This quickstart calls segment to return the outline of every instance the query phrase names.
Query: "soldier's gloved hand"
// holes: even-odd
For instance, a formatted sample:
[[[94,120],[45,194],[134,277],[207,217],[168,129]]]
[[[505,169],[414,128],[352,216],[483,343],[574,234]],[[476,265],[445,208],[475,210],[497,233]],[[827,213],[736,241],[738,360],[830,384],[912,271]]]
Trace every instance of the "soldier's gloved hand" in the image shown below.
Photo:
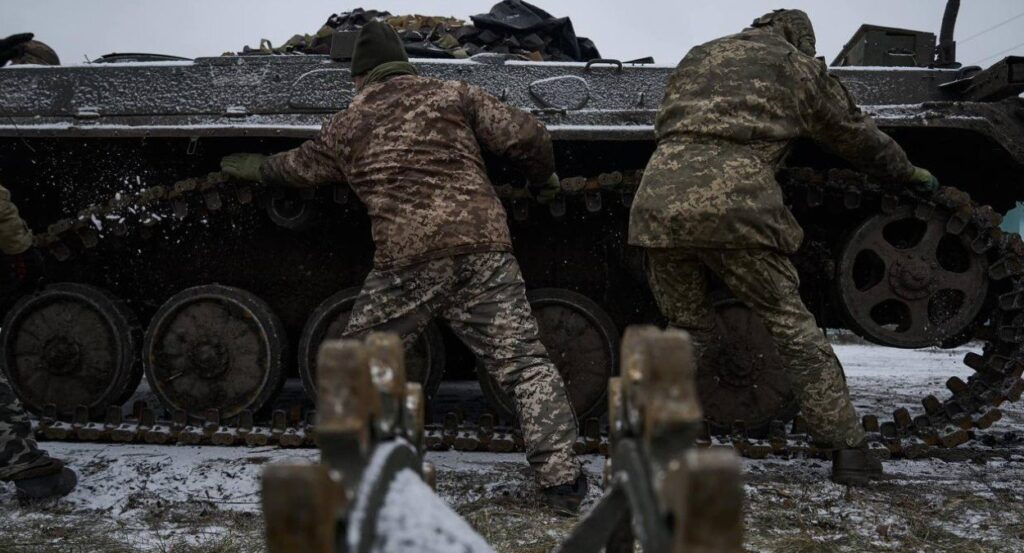
[[[31,33],[16,34],[0,40],[0,66],[4,65],[8,62],[21,54],[21,50],[20,46],[32,40],[35,36]]]
[[[541,204],[548,204],[555,200],[561,193],[561,182],[556,172],[552,174],[545,183],[535,188],[533,191],[534,198]]]
[[[39,283],[45,275],[45,260],[43,254],[38,248],[31,247],[23,253],[8,256],[8,264],[12,279],[18,288],[33,287]]]
[[[922,194],[929,195],[933,194],[939,189],[940,185],[938,179],[927,170],[916,166],[909,182],[910,185],[914,191]]]
[[[240,153],[226,156],[221,160],[221,171],[236,179],[255,182],[261,182],[262,178],[261,173],[261,166],[268,157],[262,154]]]

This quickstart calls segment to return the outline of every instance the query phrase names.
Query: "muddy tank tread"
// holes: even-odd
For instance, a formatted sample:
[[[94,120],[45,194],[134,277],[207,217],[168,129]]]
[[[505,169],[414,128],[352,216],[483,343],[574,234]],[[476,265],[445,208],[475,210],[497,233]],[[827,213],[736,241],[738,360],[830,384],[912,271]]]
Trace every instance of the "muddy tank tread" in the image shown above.
[[[889,415],[867,415],[863,419],[871,447],[884,456],[916,458],[934,449],[953,448],[975,438],[975,430],[985,430],[1001,417],[1000,405],[1019,400],[1024,390],[1024,244],[1019,236],[999,230],[1001,217],[989,207],[976,204],[967,193],[946,187],[928,199],[872,182],[857,171],[791,168],[781,175],[787,197],[801,196],[810,209],[838,203],[845,210],[887,214],[907,205],[931,217],[947,217],[947,231],[967,236],[974,251],[988,257],[992,309],[980,313],[978,321],[991,321],[978,327],[977,336],[985,343],[981,353],[969,353],[963,362],[975,372],[966,381],[953,377],[946,383],[951,395],[944,399],[929,394],[920,400],[924,413],[913,414],[902,408]],[[188,203],[199,201],[210,212],[221,208],[223,199],[234,196],[241,203],[252,203],[268,191],[264,187],[233,184],[220,172],[144,191],[135,198],[118,197],[104,205],[90,207],[73,218],[59,220],[37,236],[37,244],[51,252],[58,261],[73,259],[76,249],[97,247],[103,237],[122,234],[136,221],[142,228],[189,215]],[[118,436],[148,443],[185,443],[229,445],[279,445],[283,447],[313,446],[312,416],[276,411],[266,426],[255,425],[251,414],[242,413],[237,424],[224,426],[217,413],[209,413],[205,422],[196,427],[178,413],[169,420],[157,420],[153,411],[143,411],[136,422],[114,421],[99,423],[83,420],[62,421],[48,408],[36,429],[43,440],[111,439],[116,428],[128,425]],[[765,440],[748,437],[743,421],[735,421],[728,436],[703,436],[702,445],[731,445],[746,457],[806,455],[825,458],[830,450],[813,445],[799,416],[791,425],[775,420]],[[512,429],[493,425],[493,416],[471,425],[452,413],[442,425],[428,426],[427,441],[435,449],[505,451],[522,448],[522,441]],[[599,191],[620,193],[626,205],[642,175],[641,171],[627,171],[590,177],[572,177],[561,180],[564,196],[582,196]],[[606,450],[607,437],[594,431],[595,423],[586,420],[579,448],[582,453]],[[498,185],[500,196],[512,202],[533,202],[524,189]],[[99,232],[95,220],[113,221],[109,232]],[[560,209],[557,201],[547,207],[557,217]]]

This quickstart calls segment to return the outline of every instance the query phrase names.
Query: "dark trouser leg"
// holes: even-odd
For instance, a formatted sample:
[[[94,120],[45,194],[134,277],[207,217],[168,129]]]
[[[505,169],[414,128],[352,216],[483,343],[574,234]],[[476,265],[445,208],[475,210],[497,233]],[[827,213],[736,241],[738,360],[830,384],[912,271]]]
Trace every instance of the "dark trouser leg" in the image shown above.
[[[450,294],[451,288],[454,284],[453,258],[442,258],[405,268],[381,271],[373,270],[365,281],[353,308],[345,333],[346,337],[360,338],[371,332],[394,332],[401,336],[407,351],[434,317],[438,299]]]
[[[798,273],[786,255],[772,250],[698,250],[702,262],[722,279],[734,295],[752,309],[762,320],[773,337],[801,406],[801,413],[816,441],[839,448],[860,446],[864,440],[864,433],[850,399],[842,369],[829,343],[800,298]]]
[[[668,320],[669,326],[687,331],[690,335],[694,348],[694,354],[697,359],[719,337],[715,315],[708,297],[708,287],[707,270],[694,254],[680,249],[647,249],[646,254],[646,266],[649,285],[661,312]]]
[[[442,314],[462,341],[467,345],[515,402],[527,447],[527,458],[534,470],[539,486],[546,487],[574,482],[580,473],[580,466],[572,449],[579,431],[562,379],[538,337],[538,329],[525,294],[525,287],[518,265],[512,253],[489,253],[463,256],[459,257],[459,281],[453,297]]]
[[[5,479],[34,466],[38,462],[45,459],[45,452],[40,451],[32,438],[30,422],[4,375],[0,372],[0,479]]]

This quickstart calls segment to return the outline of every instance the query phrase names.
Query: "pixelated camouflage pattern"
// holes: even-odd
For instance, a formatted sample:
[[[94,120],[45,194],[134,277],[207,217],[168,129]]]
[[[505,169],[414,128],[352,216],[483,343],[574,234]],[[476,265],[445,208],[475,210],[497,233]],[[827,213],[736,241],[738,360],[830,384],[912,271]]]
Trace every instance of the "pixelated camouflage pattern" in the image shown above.
[[[783,38],[803,53],[809,56],[816,56],[816,38],[812,22],[806,13],[801,10],[794,10],[780,9],[768,13],[753,22],[752,27],[766,29]]]
[[[4,374],[0,371],[0,480],[7,479],[31,467],[45,456],[44,452],[40,451],[31,436],[31,425],[22,406],[16,397]]]
[[[808,138],[849,161],[854,166],[884,181],[907,182],[914,169],[903,150],[856,107],[841,82],[829,75],[823,62],[804,54],[769,26],[751,29],[695,47],[686,55],[670,78],[664,100],[656,118],[657,150],[649,161],[630,214],[630,244],[648,247],[687,247],[770,248],[789,253],[797,250],[804,234],[786,206],[774,175],[795,139]]]
[[[560,376],[539,339],[538,328],[526,296],[525,287],[518,264],[511,253],[498,252],[441,258],[413,266],[386,270],[376,269],[370,273],[356,302],[346,332],[347,336],[358,337],[372,331],[397,332],[409,348],[429,322],[435,318],[443,319],[515,402],[527,449],[527,458],[534,471],[538,484],[543,487],[572,483],[580,474],[580,466],[573,451],[578,432],[577,422]]]
[[[372,222],[373,239],[376,245],[375,266],[382,269],[411,265],[427,260],[469,253],[512,251],[506,214],[487,175],[481,152],[482,148],[510,162],[531,182],[544,182],[555,169],[551,139],[543,125],[530,114],[510,107],[479,88],[460,82],[404,75],[365,86],[347,109],[330,118],[316,138],[291,151],[273,156],[263,167],[263,182],[307,186],[346,182],[366,206]]]
[[[708,293],[708,277],[713,274],[718,277],[734,295],[760,317],[773,338],[801,407],[801,414],[815,440],[824,445],[835,447],[854,447],[863,444],[864,433],[850,399],[843,370],[830,345],[810,312],[806,309],[799,296],[799,276],[786,255],[767,249],[737,250],[718,250],[690,248],[646,249],[649,283],[659,307],[671,325],[689,331],[699,352],[720,335]]]
[[[10,192],[0,184],[0,251],[8,255],[15,255],[26,251],[32,244],[32,234],[25,222],[19,215],[18,209],[12,201]]]

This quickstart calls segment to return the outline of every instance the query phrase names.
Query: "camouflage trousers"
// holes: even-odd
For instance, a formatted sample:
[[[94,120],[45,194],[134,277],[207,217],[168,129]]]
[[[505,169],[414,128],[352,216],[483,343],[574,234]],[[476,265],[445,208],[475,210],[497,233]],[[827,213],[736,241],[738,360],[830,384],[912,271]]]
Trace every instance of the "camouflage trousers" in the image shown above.
[[[647,272],[650,285],[660,309],[671,325],[689,331],[698,348],[719,336],[715,318],[708,294],[708,277],[715,274],[734,295],[760,317],[775,341],[812,437],[820,443],[838,448],[860,446],[864,441],[864,433],[850,399],[842,368],[829,343],[799,296],[799,281],[796,269],[785,255],[771,249],[727,250],[674,248],[647,250]]]
[[[538,328],[525,294],[525,287],[517,261],[511,253],[497,252],[441,258],[394,270],[373,270],[367,278],[356,302],[345,335],[358,336],[371,331],[398,332],[408,348],[435,317],[445,320],[454,332],[472,351],[515,403],[527,449],[527,458],[541,487],[572,483],[580,474],[580,466],[573,451],[578,432],[577,423],[561,378],[538,337]]]
[[[47,460],[45,453],[38,449],[36,443],[31,437],[31,428],[30,423],[20,403],[17,399],[4,374],[0,371],[0,480],[4,480],[35,466],[39,462]]]

